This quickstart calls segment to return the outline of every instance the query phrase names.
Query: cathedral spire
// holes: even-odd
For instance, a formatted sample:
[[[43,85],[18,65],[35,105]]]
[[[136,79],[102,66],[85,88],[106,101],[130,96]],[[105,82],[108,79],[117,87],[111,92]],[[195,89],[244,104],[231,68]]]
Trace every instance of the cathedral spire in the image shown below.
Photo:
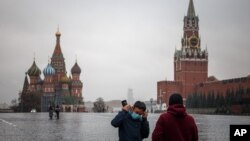
[[[27,94],[28,92],[29,84],[27,75],[27,71],[25,74],[24,84],[23,85],[22,94]]]
[[[60,36],[61,34],[59,30],[59,24],[57,28],[56,36]]]
[[[195,10],[193,0],[190,0],[189,3],[189,5],[187,15],[189,17],[195,17]]]
[[[64,57],[63,56],[60,45],[60,38],[61,34],[59,30],[59,26],[57,29],[57,32],[55,33],[56,37],[56,45],[53,55],[54,56],[55,55],[60,56]]]
[[[59,30],[59,26],[57,29],[57,32],[55,33],[56,37],[56,44],[53,54],[51,58],[51,66],[55,69],[56,73],[60,73],[62,74],[66,72],[66,69],[63,55],[60,44],[60,40],[61,34]],[[59,75],[58,77],[60,77]]]

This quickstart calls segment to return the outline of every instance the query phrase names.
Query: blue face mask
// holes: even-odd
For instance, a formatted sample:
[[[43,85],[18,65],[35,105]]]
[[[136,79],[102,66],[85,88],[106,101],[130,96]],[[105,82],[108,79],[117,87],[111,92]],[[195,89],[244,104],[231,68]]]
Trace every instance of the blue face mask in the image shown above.
[[[133,120],[134,119],[135,120],[140,119],[141,121],[142,117],[140,115],[134,112],[130,112],[130,114]]]

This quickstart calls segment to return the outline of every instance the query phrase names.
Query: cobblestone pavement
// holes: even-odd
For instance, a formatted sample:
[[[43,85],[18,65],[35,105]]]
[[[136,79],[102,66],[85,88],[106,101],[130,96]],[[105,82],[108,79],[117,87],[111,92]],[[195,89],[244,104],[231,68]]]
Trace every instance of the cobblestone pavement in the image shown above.
[[[64,141],[118,141],[118,129],[111,126],[110,122],[115,115],[114,113],[105,113],[101,114],[91,113],[60,113],[60,119],[58,120],[55,119],[51,120],[48,117],[48,113],[14,113],[6,114],[0,113],[0,141]],[[204,115],[194,115],[199,131],[199,135],[200,141],[229,141],[229,124],[250,124],[250,117],[244,116],[226,116]],[[151,134],[155,126],[155,124],[160,114],[149,114],[148,119],[150,123],[150,137],[144,141],[151,141]]]

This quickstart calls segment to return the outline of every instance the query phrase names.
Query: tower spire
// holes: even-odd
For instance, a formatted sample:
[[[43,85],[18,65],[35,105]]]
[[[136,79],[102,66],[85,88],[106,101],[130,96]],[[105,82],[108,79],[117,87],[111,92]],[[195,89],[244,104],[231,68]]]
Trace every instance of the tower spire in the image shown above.
[[[29,84],[27,74],[29,73],[25,72],[25,77],[22,91],[22,94],[27,94],[29,89],[27,88],[29,88]]]
[[[59,26],[57,29],[57,32],[55,33],[56,37],[56,43],[53,54],[51,58],[51,63],[50,63],[53,68],[55,69],[57,76],[58,77],[54,79],[57,81],[59,81],[61,76],[65,75],[63,74],[66,73],[66,69],[63,55],[60,44],[60,38],[61,34],[59,30]]]
[[[36,56],[35,52],[34,51],[33,58],[34,63],[35,62]]]
[[[60,36],[61,34],[59,30],[59,24],[57,28],[56,36]]]
[[[53,56],[56,55],[60,55],[58,56],[62,55],[62,53],[60,45],[60,38],[61,34],[59,30],[59,26],[58,26],[56,34],[55,32],[56,38],[56,46],[54,51]]]
[[[50,57],[50,56],[48,56],[48,64],[50,64],[50,60],[51,62]]]
[[[189,17],[195,17],[195,10],[193,0],[190,0],[189,3],[189,5],[187,15]]]

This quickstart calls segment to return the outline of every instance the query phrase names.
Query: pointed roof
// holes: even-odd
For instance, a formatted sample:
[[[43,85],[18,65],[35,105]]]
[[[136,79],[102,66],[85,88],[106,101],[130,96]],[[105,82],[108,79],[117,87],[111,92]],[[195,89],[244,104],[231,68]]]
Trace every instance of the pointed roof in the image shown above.
[[[23,85],[22,94],[26,94],[28,91],[29,84],[27,75],[27,71],[25,74],[25,79]]]
[[[190,17],[195,17],[195,10],[193,2],[193,0],[190,0],[189,3],[188,11],[187,12],[187,16]]]
[[[61,51],[60,42],[60,38],[61,34],[59,30],[59,28],[58,28],[56,33],[55,33],[57,40],[56,39],[56,44],[53,54],[52,58],[55,57],[62,57],[63,59],[62,49]]]

